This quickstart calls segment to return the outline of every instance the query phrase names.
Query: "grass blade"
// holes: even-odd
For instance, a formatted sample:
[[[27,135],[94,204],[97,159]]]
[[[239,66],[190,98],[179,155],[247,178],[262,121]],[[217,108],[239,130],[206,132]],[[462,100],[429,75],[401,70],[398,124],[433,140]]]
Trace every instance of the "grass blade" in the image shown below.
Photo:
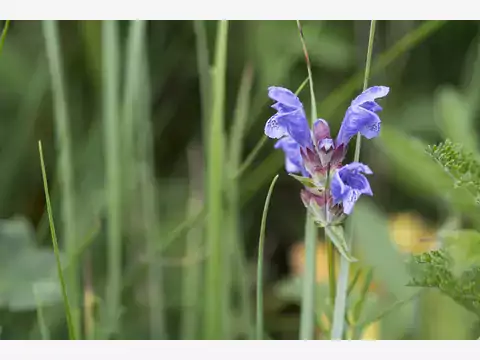
[[[11,20],[6,20],[5,25],[4,25],[0,39],[0,55],[1,55],[3,48],[5,42],[6,36],[8,32],[10,21]]]
[[[52,85],[54,108],[54,116],[56,132],[56,145],[57,147],[60,177],[61,194],[62,226],[62,236],[65,247],[65,251],[70,262],[66,275],[68,279],[68,289],[70,297],[72,313],[72,319],[77,335],[80,331],[80,313],[78,305],[80,298],[80,286],[78,270],[78,259],[75,258],[77,247],[76,241],[77,231],[75,223],[76,215],[74,176],[72,150],[72,143],[67,106],[67,98],[64,83],[63,67],[60,46],[60,40],[57,22],[48,20],[42,22],[43,30]]]
[[[111,334],[118,329],[121,301],[121,282],[122,278],[121,267],[122,246],[121,231],[121,186],[120,182],[121,176],[120,156],[119,112],[119,49],[118,26],[116,21],[104,21],[102,29],[102,45],[103,51],[102,55],[103,79],[103,113],[106,178],[107,208],[107,282],[105,312],[105,323],[107,334]]]
[[[257,272],[257,279],[256,302],[256,340],[262,340],[264,332],[263,325],[263,258],[265,233],[266,223],[269,205],[271,197],[274,187],[279,175],[276,175],[272,181],[269,188],[265,202],[262,216],[259,240]]]
[[[205,319],[205,339],[221,339],[223,335],[223,316],[224,307],[223,303],[226,299],[222,298],[224,284],[222,274],[224,259],[224,247],[222,235],[223,219],[223,167],[225,143],[224,122],[225,88],[228,24],[226,20],[218,21],[215,61],[214,70],[212,76],[212,105],[211,118],[208,125],[209,131],[207,141],[208,146],[207,153],[207,194],[208,220],[206,230],[209,256],[206,266]]]
[[[76,340],[76,334],[75,327],[73,322],[70,304],[69,299],[67,294],[67,290],[62,268],[60,257],[53,216],[48,186],[48,182],[45,168],[42,145],[41,141],[39,141],[38,144],[41,166],[42,176],[44,188],[46,202],[48,215],[53,247],[57,265],[57,270],[61,288],[65,311],[68,329],[69,337],[70,340]]]

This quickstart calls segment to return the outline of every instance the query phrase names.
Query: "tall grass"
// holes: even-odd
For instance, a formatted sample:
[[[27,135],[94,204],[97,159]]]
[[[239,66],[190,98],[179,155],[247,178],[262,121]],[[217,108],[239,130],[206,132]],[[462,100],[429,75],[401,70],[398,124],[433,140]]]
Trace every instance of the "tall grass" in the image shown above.
[[[60,257],[60,251],[58,245],[53,217],[52,206],[51,206],[48,183],[45,165],[41,140],[38,144],[42,175],[46,203],[50,228],[52,242],[56,261],[58,275],[61,288],[68,330],[70,340],[74,340],[77,339],[75,324],[74,323],[68,294]]]
[[[256,301],[256,340],[262,340],[264,336],[263,302],[263,274],[264,252],[264,247],[265,233],[268,210],[272,193],[279,176],[277,174],[272,181],[268,191],[264,206],[261,222],[260,231],[258,250],[257,269],[257,278]]]
[[[105,182],[107,201],[107,284],[105,302],[105,327],[107,335],[111,335],[118,330],[120,317],[122,278],[122,239],[121,216],[121,180],[122,176],[120,158],[120,135],[119,106],[120,66],[118,25],[116,21],[104,21],[102,25],[102,50],[103,92],[102,96],[104,144],[105,148],[105,165],[106,173]]]
[[[205,339],[222,339],[224,335],[223,321],[226,315],[224,301],[228,300],[223,298],[225,283],[223,278],[224,258],[225,254],[222,234],[224,230],[223,203],[222,199],[224,179],[224,169],[223,169],[225,146],[224,116],[225,100],[225,76],[227,61],[227,50],[228,22],[224,20],[218,22],[215,57],[212,73],[212,84],[211,111],[207,112],[212,116],[208,124],[209,129],[207,141],[207,199],[208,219],[206,229],[207,243],[208,241],[207,251],[209,255],[206,265],[206,284],[204,317],[205,323]]]

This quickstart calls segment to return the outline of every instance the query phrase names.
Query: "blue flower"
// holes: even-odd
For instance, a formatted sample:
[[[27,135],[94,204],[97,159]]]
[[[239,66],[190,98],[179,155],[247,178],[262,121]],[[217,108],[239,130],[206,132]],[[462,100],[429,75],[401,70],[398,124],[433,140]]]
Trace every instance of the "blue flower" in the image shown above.
[[[343,203],[344,214],[350,214],[352,211],[355,203],[359,198],[363,194],[371,196],[373,195],[370,185],[367,179],[363,174],[371,174],[373,173],[368,166],[358,162],[354,162],[340,168],[335,174],[331,182],[331,193],[335,204]]]
[[[353,100],[346,113],[338,134],[336,141],[337,146],[348,144],[351,138],[360,132],[366,139],[371,139],[379,135],[380,130],[380,117],[375,113],[382,110],[381,106],[376,103],[374,99],[385,97],[389,92],[389,88],[384,86],[375,86],[367,89]]]
[[[312,145],[311,135],[306,116],[301,102],[296,95],[286,88],[271,86],[268,93],[269,97],[277,102],[271,106],[278,112],[268,120],[265,127],[265,133],[269,138],[279,139],[288,135],[302,147],[311,147]]]
[[[287,135],[277,141],[275,145],[275,149],[282,149],[285,154],[285,167],[288,173],[302,173],[303,176],[308,176],[308,173],[305,168],[303,164],[303,160],[301,155],[300,146],[294,139]]]

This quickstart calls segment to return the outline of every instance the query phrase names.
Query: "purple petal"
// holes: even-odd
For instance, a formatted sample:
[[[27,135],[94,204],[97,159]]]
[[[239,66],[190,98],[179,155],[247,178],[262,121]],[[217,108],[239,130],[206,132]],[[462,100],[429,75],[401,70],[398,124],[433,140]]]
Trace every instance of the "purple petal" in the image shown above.
[[[359,198],[360,194],[358,191],[354,190],[349,190],[344,199],[343,204],[344,213],[348,215],[353,211],[353,208],[356,202]]]
[[[373,112],[361,107],[350,107],[347,111],[338,134],[337,139],[337,147],[341,144],[348,144],[351,138],[358,133],[360,133],[368,139],[371,139],[379,135],[380,129],[380,118]]]
[[[345,172],[347,170],[351,172],[359,172],[370,175],[373,174],[373,171],[366,165],[362,163],[358,162],[353,162],[349,164],[344,166],[342,169],[344,169]]]
[[[333,177],[330,186],[330,188],[333,199],[336,204],[342,202],[343,198],[345,194],[348,190],[345,185],[341,179],[339,175],[339,174],[338,170]]]
[[[353,100],[351,104],[353,106],[359,106],[367,102],[373,102],[376,100],[374,99],[385,97],[389,92],[389,87],[383,86],[374,86],[369,88],[364,91]]]
[[[384,86],[374,86],[367,89],[353,100],[344,117],[336,142],[337,146],[341,144],[348,144],[351,138],[360,133],[369,140],[379,135],[381,124],[379,116],[375,113],[382,110],[381,106],[376,103],[375,99],[383,97],[388,94],[390,89]]]
[[[328,151],[334,147],[334,143],[332,139],[328,138],[321,140],[319,144],[319,148],[323,150],[328,152]]]
[[[294,93],[287,89],[282,87],[272,86],[268,88],[268,95],[271,99],[290,107],[297,108],[303,107],[299,99]]]
[[[282,126],[278,123],[277,116],[278,118],[277,114],[275,114],[268,120],[266,124],[264,129],[265,135],[271,138],[275,139],[279,139],[288,134],[287,130]]]
[[[303,164],[303,160],[300,151],[300,147],[298,143],[290,137],[287,136],[277,141],[274,148],[283,150],[285,154],[285,168],[287,172],[292,173],[302,173],[302,175],[306,176],[308,175]]]
[[[344,166],[337,171],[332,178],[331,187],[331,191],[335,204],[342,203],[345,214],[350,214],[353,209],[355,203],[362,194],[373,196],[373,194],[369,183],[364,174],[372,174],[371,170],[368,166],[357,162],[355,162]]]
[[[330,138],[330,131],[328,123],[326,121],[322,119],[318,119],[314,124],[313,128],[313,132],[316,145],[317,144],[323,140],[323,139]]]
[[[277,113],[276,119],[279,126],[285,129],[286,133],[296,141],[300,145],[304,147],[311,147],[312,145],[311,134],[305,114],[302,108],[295,111],[288,113]]]

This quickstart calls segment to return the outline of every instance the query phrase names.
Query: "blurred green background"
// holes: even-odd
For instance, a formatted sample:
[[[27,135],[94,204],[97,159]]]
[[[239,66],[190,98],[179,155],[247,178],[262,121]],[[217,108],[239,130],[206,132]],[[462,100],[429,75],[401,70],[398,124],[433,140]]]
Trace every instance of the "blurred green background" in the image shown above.
[[[212,317],[221,320],[223,339],[247,339],[253,337],[257,250],[261,215],[269,183],[275,174],[280,174],[268,215],[264,260],[265,336],[272,339],[298,339],[305,211],[299,196],[300,186],[283,169],[283,153],[273,150],[274,140],[267,140],[248,167],[235,176],[263,136],[263,126],[273,112],[266,88],[272,84],[296,90],[306,76],[306,66],[295,21],[229,21],[223,127],[218,138],[208,137],[210,97],[204,81],[215,58],[217,22],[169,21],[128,22],[59,21],[56,28],[38,21],[11,21],[0,58],[0,339],[69,338],[48,225],[37,143],[42,141],[57,233],[78,337],[96,339],[202,339]],[[424,154],[424,146],[449,137],[475,151],[477,145],[480,91],[480,28],[477,21],[377,21],[370,85],[386,85],[392,89],[383,104],[381,137],[363,143],[361,161],[371,166],[374,198],[362,198],[355,209],[356,232],[354,250],[361,268],[372,269],[374,278],[361,318],[368,319],[412,294],[403,260],[409,253],[418,253],[438,246],[437,233],[455,216],[472,220],[480,213],[474,205],[448,194],[451,186],[447,175]],[[335,135],[349,103],[361,90],[369,30],[369,21],[303,21],[304,33],[312,64],[319,117],[328,120]],[[368,327],[361,336],[366,339],[478,339],[478,321],[457,304],[432,288]],[[222,209],[218,223],[223,261],[215,266],[222,279],[212,286],[204,275],[212,250],[205,227],[208,223],[206,183],[209,149],[223,153],[220,175],[216,177]],[[318,249],[319,314],[325,306],[326,260],[322,245]],[[306,109],[310,107],[307,89],[299,95]],[[220,306],[208,309],[206,302]]]

